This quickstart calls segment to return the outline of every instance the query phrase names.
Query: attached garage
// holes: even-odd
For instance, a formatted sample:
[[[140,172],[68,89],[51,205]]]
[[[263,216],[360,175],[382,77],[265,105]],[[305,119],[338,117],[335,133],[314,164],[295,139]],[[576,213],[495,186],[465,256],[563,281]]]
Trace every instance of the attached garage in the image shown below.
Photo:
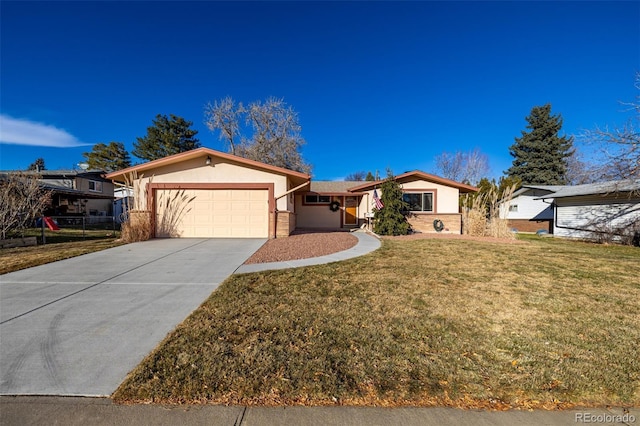
[[[203,147],[162,158],[111,173],[105,176],[116,183],[130,188],[133,194],[132,210],[136,210],[136,216],[151,224],[151,237],[168,238],[272,238],[289,235],[295,227],[294,192],[309,187],[310,175],[220,152]]]
[[[269,192],[265,189],[160,189],[155,191],[155,216],[156,236],[162,238],[170,237],[219,238],[267,238],[269,229]]]

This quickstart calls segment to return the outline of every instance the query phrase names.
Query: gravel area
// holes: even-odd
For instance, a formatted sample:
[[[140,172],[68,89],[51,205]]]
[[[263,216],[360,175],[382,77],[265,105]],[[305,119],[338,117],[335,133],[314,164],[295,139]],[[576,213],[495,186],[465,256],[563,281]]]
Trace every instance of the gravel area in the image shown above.
[[[288,237],[269,240],[244,263],[246,264],[267,263],[272,262],[285,261],[311,258],[331,254],[351,248],[357,244],[358,239],[349,232],[311,232],[297,231]]]

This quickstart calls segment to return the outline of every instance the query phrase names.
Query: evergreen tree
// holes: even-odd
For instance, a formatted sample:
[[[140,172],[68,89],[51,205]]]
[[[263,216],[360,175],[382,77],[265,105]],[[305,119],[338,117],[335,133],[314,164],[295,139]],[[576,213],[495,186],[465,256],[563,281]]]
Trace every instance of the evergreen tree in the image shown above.
[[[371,171],[367,172],[367,174],[365,178],[365,181],[375,181],[375,178],[371,172],[369,172]]]
[[[141,159],[150,161],[171,155],[195,149],[201,146],[198,139],[194,138],[198,131],[191,129],[192,122],[171,114],[169,118],[165,115],[158,114],[153,121],[153,126],[147,127],[147,135],[143,137],[138,137],[134,145],[133,155]]]
[[[403,192],[400,186],[389,170],[387,179],[382,183],[380,188],[382,193],[380,197],[383,205],[380,209],[374,207],[374,232],[380,235],[407,235],[411,229],[406,217],[409,206],[403,199]]]
[[[42,171],[46,169],[45,164],[45,160],[42,158],[37,158],[34,162],[30,164],[27,170],[32,171],[38,171],[36,172]]]
[[[86,152],[82,154],[86,159],[90,169],[94,169],[111,172],[129,167],[131,163],[129,154],[126,150],[123,143],[111,141],[107,146],[103,143],[98,143],[94,145],[91,152]]]
[[[515,144],[510,147],[510,154],[514,159],[512,165],[505,173],[508,177],[517,178],[524,184],[562,185],[567,183],[567,176],[568,158],[573,154],[573,138],[558,135],[563,123],[561,115],[551,115],[551,104],[532,108],[531,113],[526,119],[529,124],[525,127],[531,131],[522,131],[522,136],[515,139]]]

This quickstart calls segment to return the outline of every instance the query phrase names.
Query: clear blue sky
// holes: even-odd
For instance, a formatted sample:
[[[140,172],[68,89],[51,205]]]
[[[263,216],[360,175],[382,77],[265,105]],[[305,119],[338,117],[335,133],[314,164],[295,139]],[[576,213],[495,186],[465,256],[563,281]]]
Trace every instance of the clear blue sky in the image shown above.
[[[143,136],[156,114],[175,114],[193,122],[203,146],[224,151],[221,141],[204,126],[203,105],[228,95],[245,103],[273,96],[281,97],[298,112],[307,144],[302,156],[313,165],[314,179],[339,179],[352,172],[392,169],[396,173],[417,169],[434,171],[434,156],[444,151],[467,151],[477,147],[489,156],[493,176],[497,177],[512,164],[508,149],[526,125],[525,118],[533,106],[552,103],[552,112],[563,114],[565,133],[571,135],[596,126],[621,124],[627,118],[619,101],[635,100],[634,77],[640,69],[640,2],[198,2],[1,2],[0,169],[24,169],[38,157],[44,157],[48,169],[75,167],[96,142],[121,141],[131,153],[136,137]]]

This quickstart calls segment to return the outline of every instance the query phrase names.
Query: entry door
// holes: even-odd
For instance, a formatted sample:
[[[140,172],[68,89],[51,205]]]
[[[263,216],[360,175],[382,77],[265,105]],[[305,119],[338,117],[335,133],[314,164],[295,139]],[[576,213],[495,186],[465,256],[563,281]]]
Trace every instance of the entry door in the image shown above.
[[[357,197],[353,196],[346,196],[344,203],[345,206],[344,211],[344,225],[357,225],[357,210],[358,202]]]

